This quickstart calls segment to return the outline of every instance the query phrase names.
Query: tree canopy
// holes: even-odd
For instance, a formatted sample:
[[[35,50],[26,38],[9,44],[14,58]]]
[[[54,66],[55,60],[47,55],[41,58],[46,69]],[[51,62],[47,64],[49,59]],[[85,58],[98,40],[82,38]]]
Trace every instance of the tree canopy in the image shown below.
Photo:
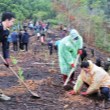
[[[77,29],[79,30],[81,34],[84,38],[84,40],[90,44],[96,45],[97,46],[102,49],[102,48],[110,52],[110,31],[109,33],[110,27],[110,0],[54,0],[53,5],[54,9],[57,11],[57,15],[56,18],[60,21],[62,22],[69,27],[72,25]]]
[[[1,4],[0,2],[0,13],[2,13],[4,11],[10,11],[15,13],[17,17],[18,20],[31,19],[43,19],[43,20],[45,19],[54,17],[55,13],[53,13],[53,12],[50,0],[44,1],[46,0],[0,0]]]
[[[103,48],[110,52],[110,31],[109,33],[110,27],[110,0],[0,0],[0,14],[5,11],[11,11],[15,13],[18,21],[22,21],[26,19],[41,20],[48,20],[54,23],[59,23],[59,22],[70,27],[73,25],[78,29],[83,36],[86,36],[86,42],[90,43],[90,42],[94,41],[94,45],[96,45],[101,48]]]

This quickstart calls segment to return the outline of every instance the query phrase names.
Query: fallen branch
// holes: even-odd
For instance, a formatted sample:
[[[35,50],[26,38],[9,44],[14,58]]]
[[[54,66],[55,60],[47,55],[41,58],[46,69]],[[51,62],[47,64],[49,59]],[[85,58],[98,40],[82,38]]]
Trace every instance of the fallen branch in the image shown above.
[[[54,63],[43,63],[39,62],[35,62],[31,64],[42,64],[40,65],[44,64],[48,64],[53,65],[57,63],[52,62]]]

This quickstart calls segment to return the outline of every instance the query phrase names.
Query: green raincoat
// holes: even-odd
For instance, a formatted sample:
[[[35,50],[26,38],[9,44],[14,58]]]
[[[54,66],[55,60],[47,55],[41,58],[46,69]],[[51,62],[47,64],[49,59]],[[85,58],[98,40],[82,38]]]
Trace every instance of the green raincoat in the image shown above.
[[[83,45],[83,40],[81,36],[79,34],[78,39],[79,40],[73,40],[72,36],[68,35],[70,36],[67,36],[60,41],[62,42],[60,42],[58,50],[59,62],[61,73],[62,74],[69,75],[69,73],[72,67],[71,66],[72,63],[73,65],[77,56],[78,49],[82,49]]]

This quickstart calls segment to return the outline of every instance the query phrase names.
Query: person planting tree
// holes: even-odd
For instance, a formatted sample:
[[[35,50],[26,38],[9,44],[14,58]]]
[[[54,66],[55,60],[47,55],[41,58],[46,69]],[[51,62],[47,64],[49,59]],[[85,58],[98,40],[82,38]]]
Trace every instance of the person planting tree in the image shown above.
[[[82,68],[75,85],[73,89],[74,90],[69,91],[68,93],[72,95],[79,94],[84,95],[82,96],[87,96],[92,94],[94,93],[98,93],[100,90],[100,93],[104,95],[106,100],[109,101],[110,101],[110,77],[109,75],[103,68],[99,67],[90,60],[89,60],[82,62],[81,67]],[[86,91],[82,92],[81,91],[81,87],[82,89],[84,82],[87,86],[88,84],[88,87]]]
[[[78,54],[82,55],[80,54],[82,54],[82,50],[81,50],[83,47],[83,40],[79,33],[78,34],[77,30],[73,29],[70,31],[70,34],[62,39],[60,42],[58,49],[59,62],[61,73],[63,76],[63,81],[65,82],[69,74],[71,69],[76,67],[75,66],[74,64]],[[74,81],[73,80],[74,72],[71,76],[70,82]]]

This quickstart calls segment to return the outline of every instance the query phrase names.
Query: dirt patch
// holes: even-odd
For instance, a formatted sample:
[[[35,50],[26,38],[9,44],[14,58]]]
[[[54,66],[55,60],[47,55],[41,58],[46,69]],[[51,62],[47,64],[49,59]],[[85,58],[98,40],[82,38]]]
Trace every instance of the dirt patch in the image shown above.
[[[30,48],[29,52],[24,52],[12,53],[12,55],[14,55],[18,61],[18,64],[20,68],[21,66],[24,72],[25,81],[24,81],[31,91],[33,91],[39,94],[42,97],[39,99],[33,99],[32,100],[31,95],[26,89],[19,81],[11,72],[11,71],[7,69],[1,64],[0,66],[1,70],[0,75],[0,83],[2,90],[3,88],[4,93],[12,97],[12,100],[10,101],[0,101],[0,110],[105,110],[104,107],[104,103],[103,99],[99,99],[98,96],[84,97],[80,95],[71,96],[66,93],[68,92],[64,90],[62,86],[63,85],[62,81],[62,77],[60,73],[58,62],[58,58],[57,53],[53,52],[55,53],[53,55],[49,55],[47,46],[41,46],[38,40],[36,43],[32,43],[34,42],[34,37],[33,37]],[[75,78],[75,80],[80,72],[80,69],[79,67],[76,73]],[[32,64],[38,62],[43,64]],[[35,50],[35,48],[37,45],[37,50]],[[46,63],[50,63],[51,64],[46,64]],[[52,63],[54,60],[54,64]]]

